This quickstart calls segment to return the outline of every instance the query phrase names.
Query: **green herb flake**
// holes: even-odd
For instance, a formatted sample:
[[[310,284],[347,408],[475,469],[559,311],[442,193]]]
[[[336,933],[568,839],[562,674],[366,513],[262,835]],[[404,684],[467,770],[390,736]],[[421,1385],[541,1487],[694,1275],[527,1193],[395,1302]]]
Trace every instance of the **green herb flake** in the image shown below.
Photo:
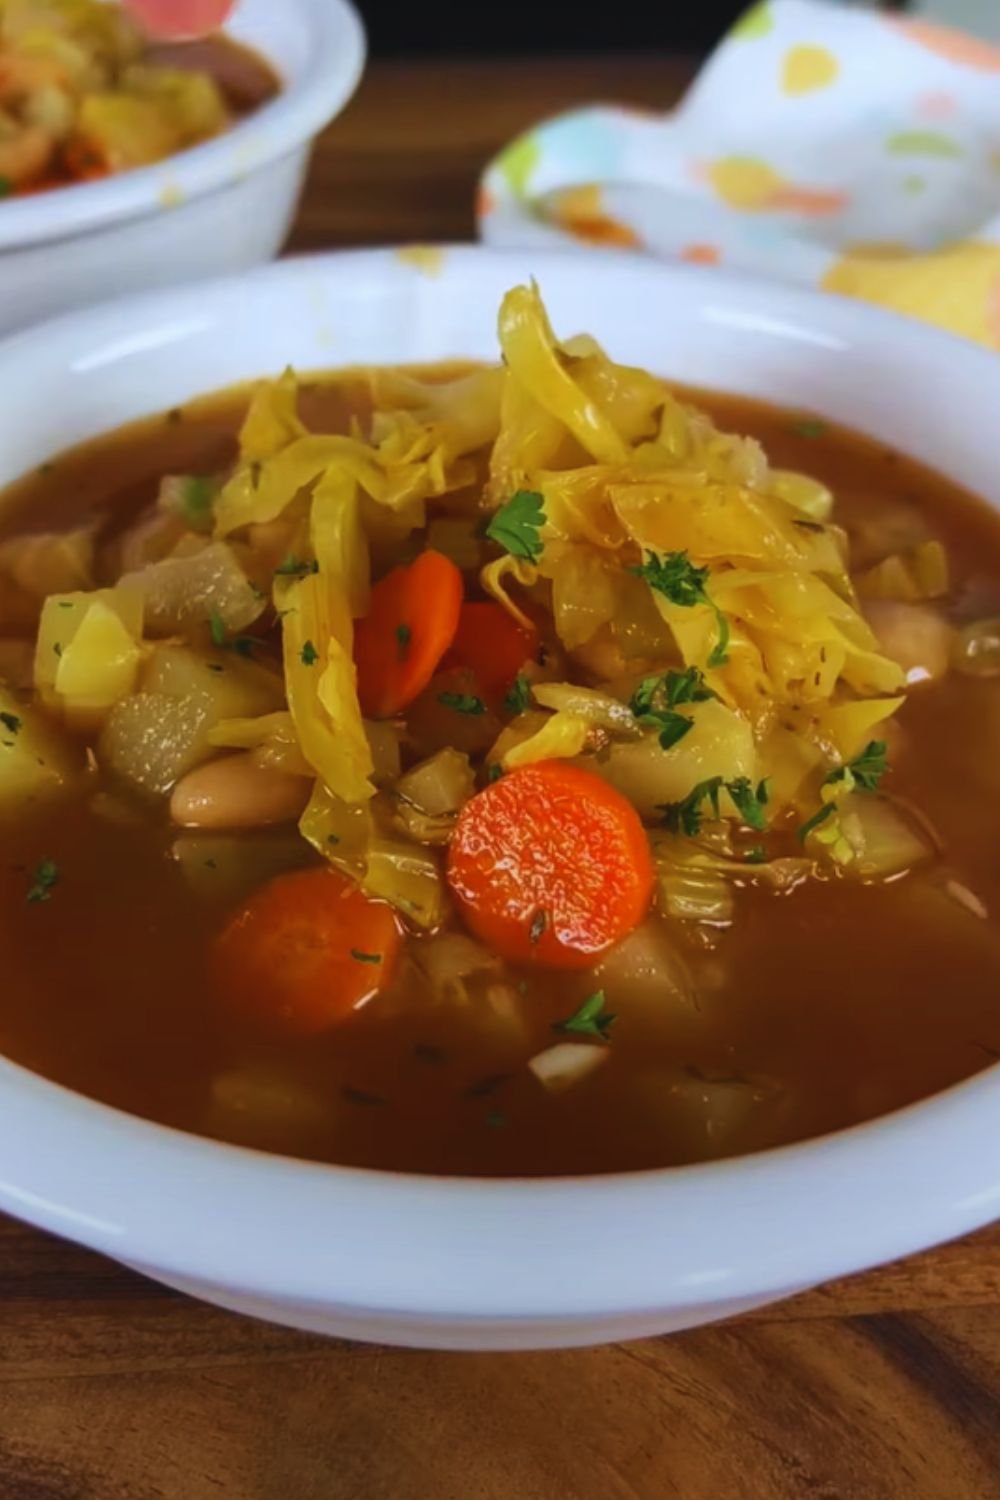
[[[341,1089],[341,1095],[347,1102],[368,1107],[381,1107],[386,1105],[387,1101],[384,1097],[373,1093],[345,1085]]]
[[[799,436],[809,439],[815,439],[823,436],[827,431],[827,423],[821,419],[810,416],[794,418],[790,425],[792,432]]]
[[[191,475],[183,479],[180,494],[180,509],[181,517],[190,530],[206,533],[212,530],[213,525],[214,505],[217,493],[217,486],[215,481],[205,476]]]
[[[369,964],[381,964],[383,956],[379,953],[371,953],[351,948],[350,952],[351,957],[358,962]]]
[[[57,658],[61,658],[63,654],[63,647],[60,642],[56,642],[53,647],[54,653]]]
[[[407,659],[412,638],[412,629],[406,622],[400,622],[397,626],[395,632],[397,644],[397,658],[401,663]]]
[[[327,844],[334,846],[340,843],[340,836],[331,833],[327,835],[326,840]]]
[[[768,857],[766,848],[761,845],[755,845],[744,851],[743,857],[745,862],[751,864],[761,864],[766,862]]]
[[[18,716],[9,712],[0,712],[0,723],[10,734],[15,735],[19,732],[22,727],[22,719]]]
[[[538,944],[545,932],[549,924],[549,916],[545,908],[538,908],[533,916],[529,930],[529,941],[533,944]]]
[[[486,704],[482,699],[474,695],[450,692],[443,692],[438,695],[438,701],[444,706],[460,713],[472,716],[482,715],[486,713]]]
[[[800,842],[804,844],[810,834],[822,825],[835,811],[835,803],[826,803],[797,830],[797,836]]]
[[[41,861],[33,872],[31,885],[27,894],[27,901],[32,904],[47,902],[51,897],[52,892],[59,880],[59,872],[56,864],[50,857]]]
[[[685,715],[676,712],[676,705],[705,701],[717,696],[705,685],[703,675],[698,668],[692,667],[682,672],[670,671],[662,676],[649,676],[640,682],[630,700],[630,708],[638,723],[656,728],[659,732],[660,745],[665,751],[680,741],[693,726],[693,721]]]
[[[217,648],[225,649],[228,644],[226,627],[221,615],[216,609],[211,614],[208,621],[210,634],[212,642]]]
[[[889,768],[887,758],[888,744],[883,741],[870,741],[858,756],[851,761],[831,771],[824,779],[820,786],[837,786],[843,783],[847,792],[875,793]],[[835,810],[835,800],[828,801],[797,830],[797,837],[802,844]]]
[[[319,653],[311,640],[306,640],[300,651],[300,659],[303,665],[310,667],[314,665],[319,659]]]
[[[76,602],[71,600],[59,600],[59,608],[66,610],[76,608]]]
[[[495,513],[486,529],[486,536],[505,549],[511,556],[534,563],[543,552],[543,543],[539,534],[546,521],[543,496],[537,492],[520,490]]]
[[[530,682],[524,673],[519,672],[515,678],[504,699],[504,707],[514,715],[524,713],[532,704],[532,691]]]
[[[504,774],[503,765],[499,762],[494,762],[486,768],[486,781],[487,785],[491,785],[498,781]]]
[[[603,990],[599,990],[586,999],[576,1012],[564,1020],[554,1023],[553,1030],[564,1033],[592,1036],[604,1041],[608,1040],[607,1033],[616,1018],[614,1014],[605,1011],[606,996]]]
[[[830,773],[825,780],[825,784],[835,784],[850,777],[856,789],[865,792],[875,792],[888,769],[887,753],[888,747],[885,741],[871,741],[855,759]]]
[[[629,570],[645,579],[653,591],[659,593],[679,607],[707,606],[715,613],[718,631],[718,639],[708,659],[708,665],[712,668],[722,667],[728,660],[728,648],[730,637],[730,627],[727,619],[707,591],[709,569],[692,563],[686,551],[678,551],[660,555],[650,551],[645,562]]]
[[[678,802],[658,805],[664,816],[664,824],[671,833],[694,837],[700,832],[704,815],[703,804],[709,801],[715,820],[720,817],[719,798],[723,783],[723,777],[717,776],[698,783],[686,797]]]
[[[274,571],[275,576],[297,578],[313,575],[319,573],[319,565],[318,560],[301,560],[289,553]]]
[[[745,824],[758,831],[763,831],[767,825],[764,811],[769,800],[769,783],[764,779],[754,788],[749,778],[741,777],[726,782],[725,787]]]

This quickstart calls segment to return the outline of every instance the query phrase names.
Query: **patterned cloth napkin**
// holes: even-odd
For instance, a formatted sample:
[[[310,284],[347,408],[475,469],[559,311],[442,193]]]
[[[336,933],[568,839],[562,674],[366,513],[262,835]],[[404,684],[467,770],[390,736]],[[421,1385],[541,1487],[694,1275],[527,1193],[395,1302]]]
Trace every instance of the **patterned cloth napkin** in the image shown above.
[[[706,64],[680,106],[669,116],[595,105],[541,124],[509,145],[484,173],[479,202],[480,235],[492,245],[613,245],[701,265],[723,265],[849,293],[925,319],[1000,349],[1000,48],[925,22],[847,10],[814,0],[765,0],[743,16]]]

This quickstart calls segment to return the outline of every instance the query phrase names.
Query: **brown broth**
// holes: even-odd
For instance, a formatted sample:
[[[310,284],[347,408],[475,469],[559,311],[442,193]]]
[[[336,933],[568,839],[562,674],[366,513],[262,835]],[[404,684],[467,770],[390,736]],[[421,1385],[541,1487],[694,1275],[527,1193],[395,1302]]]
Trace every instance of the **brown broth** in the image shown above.
[[[177,1126],[322,1160],[420,1171],[533,1175],[660,1166],[800,1139],[873,1117],[959,1081],[1000,1056],[1000,926],[965,909],[946,889],[950,875],[972,888],[991,914],[1000,911],[1000,868],[991,811],[1000,792],[1000,681],[953,676],[914,691],[900,716],[905,741],[893,789],[911,798],[946,836],[946,864],[879,886],[813,880],[786,897],[741,888],[733,926],[710,951],[671,927],[675,943],[697,979],[699,1003],[622,1001],[607,1064],[583,1087],[550,1097],[524,1070],[524,1060],[553,1041],[552,1022],[570,1014],[595,987],[589,974],[514,974],[531,1020],[515,1041],[485,1033],[473,1013],[434,1005],[416,965],[407,959],[393,987],[347,1024],[319,1039],[276,1042],[219,1015],[205,975],[205,952],[233,897],[192,892],[170,852],[178,836],[160,814],[123,827],[97,817],[82,803],[42,811],[4,828],[0,899],[8,918],[0,927],[0,1050],[46,1076],[127,1110]],[[1000,519],[945,480],[869,439],[832,427],[805,437],[786,412],[747,400],[699,392],[692,395],[724,427],[757,436],[776,465],[806,470],[830,484],[838,496],[837,519],[854,534],[872,517],[914,504],[948,548],[956,584],[951,614],[959,620],[1000,607]],[[214,470],[229,459],[246,394],[233,392],[142,423],[59,458],[7,491],[0,534],[70,523],[89,510],[108,510],[117,526],[149,499],[162,472]],[[691,1095],[729,1079],[763,1097],[725,1136],[712,1135],[665,1083],[669,1069]],[[303,414],[314,428],[336,429],[363,403],[362,384],[347,378],[337,388],[310,387]],[[242,1111],[213,1102],[213,1079],[249,1069],[265,1094]],[[49,902],[25,904],[32,871],[44,857],[56,860],[61,878]],[[271,1101],[292,1094],[299,1103],[284,1122],[268,1118]],[[246,866],[252,871],[270,835],[246,840]]]

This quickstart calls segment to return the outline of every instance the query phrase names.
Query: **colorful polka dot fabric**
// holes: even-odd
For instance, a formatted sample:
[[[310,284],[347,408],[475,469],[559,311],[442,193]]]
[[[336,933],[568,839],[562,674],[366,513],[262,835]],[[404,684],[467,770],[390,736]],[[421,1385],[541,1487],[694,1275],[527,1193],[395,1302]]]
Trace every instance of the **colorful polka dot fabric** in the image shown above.
[[[933,322],[1000,350],[1000,48],[925,22],[832,7],[817,0],[765,0],[747,12],[712,56],[676,112],[664,116],[608,107],[585,109],[546,122],[507,146],[483,176],[478,205],[481,236],[494,245],[615,247],[705,266],[724,265],[851,294]]]

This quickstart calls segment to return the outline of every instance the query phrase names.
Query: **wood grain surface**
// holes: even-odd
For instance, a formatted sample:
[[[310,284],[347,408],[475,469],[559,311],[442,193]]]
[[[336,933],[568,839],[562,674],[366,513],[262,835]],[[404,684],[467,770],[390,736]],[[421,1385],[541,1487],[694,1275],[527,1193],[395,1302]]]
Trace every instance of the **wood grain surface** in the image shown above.
[[[498,1356],[404,1352],[325,1341],[244,1319],[192,1302],[100,1258],[11,1221],[0,1220],[0,1500],[594,1500],[993,1500],[1000,1495],[1000,1227],[897,1265],[824,1288],[735,1322],[666,1339],[588,1351]],[[620,61],[381,65],[371,71],[357,99],[322,141],[292,244],[296,248],[469,237],[477,171],[499,144],[535,119],[584,100],[620,98],[644,106],[669,103],[691,70],[666,58]]]

